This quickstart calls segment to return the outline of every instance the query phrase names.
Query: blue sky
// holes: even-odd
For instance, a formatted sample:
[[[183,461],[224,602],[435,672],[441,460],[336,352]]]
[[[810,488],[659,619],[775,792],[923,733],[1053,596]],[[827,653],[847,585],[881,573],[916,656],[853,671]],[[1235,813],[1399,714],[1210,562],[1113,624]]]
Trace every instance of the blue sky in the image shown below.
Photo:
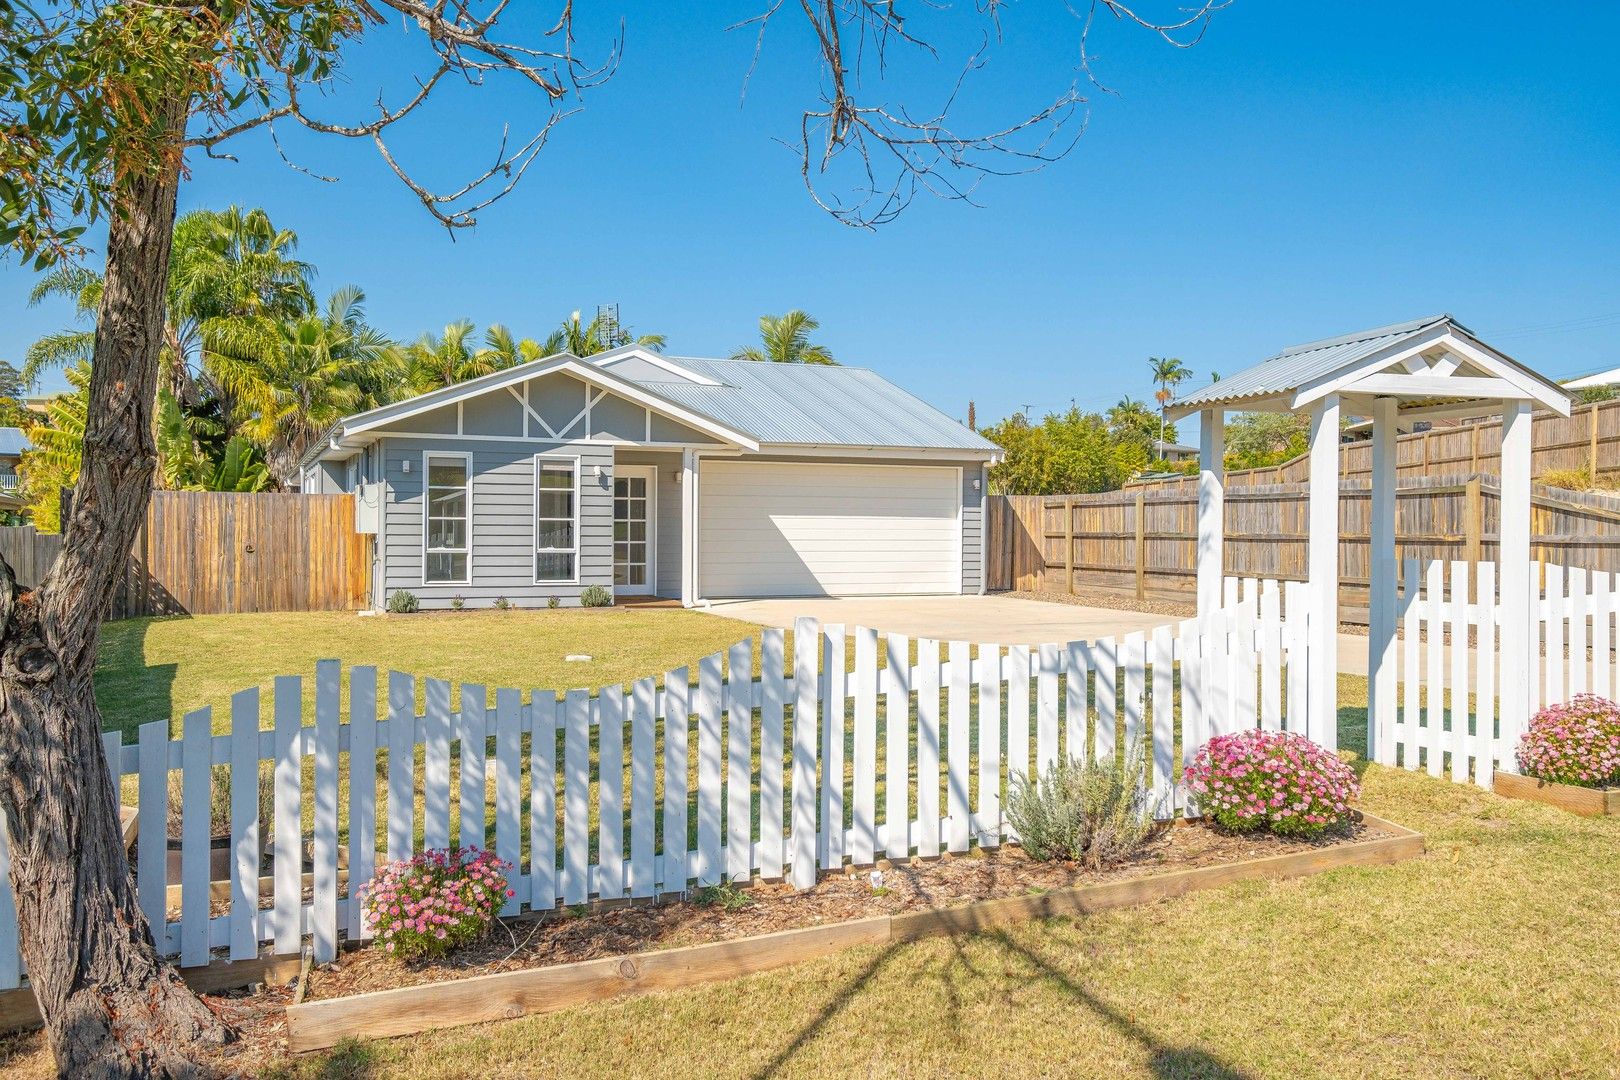
[[[724,29],[760,5],[582,4],[581,48],[588,51],[623,13],[627,49],[617,77],[584,98],[515,194],[451,242],[365,145],[284,136],[292,157],[341,181],[328,185],[286,168],[262,137],[232,146],[239,163],[194,160],[181,206],[263,205],[278,225],[296,230],[323,292],[352,281],[366,289],[371,321],[404,338],[464,317],[541,337],[570,311],[613,301],[636,330],[666,332],[674,354],[723,355],[755,338],[758,315],[802,306],[823,320],[821,338],[842,361],[873,367],[958,417],[973,398],[984,422],[1019,408],[1105,407],[1125,395],[1148,399],[1147,356],[1179,355],[1199,374],[1233,371],[1290,343],[1445,310],[1522,360],[1558,377],[1620,364],[1620,84],[1612,64],[1620,7],[1574,4],[1552,17],[1509,3],[1305,5],[1273,0],[1236,0],[1195,49],[1174,51],[1141,32],[1108,25],[1091,42],[1115,95],[1092,95],[1087,133],[1070,156],[1039,175],[987,182],[976,206],[924,200],[874,235],[837,225],[806,198],[794,158],[774,140],[791,135],[815,84],[803,35],[790,22],[773,32],[743,99],[753,35]],[[1015,117],[1073,79],[1078,27],[1063,4],[1008,7],[1004,42],[965,90],[966,120]],[[521,89],[456,93],[401,136],[400,151],[431,175],[450,179],[485,161],[504,122],[525,131],[541,104]],[[0,355],[18,362],[29,341],[68,320],[63,306],[25,307],[32,276],[13,262],[0,265]],[[939,67],[905,63],[889,91],[922,109],[973,46],[972,34],[942,32]],[[379,41],[351,65],[352,106],[410,54]],[[946,26],[971,24],[973,4],[959,0]]]

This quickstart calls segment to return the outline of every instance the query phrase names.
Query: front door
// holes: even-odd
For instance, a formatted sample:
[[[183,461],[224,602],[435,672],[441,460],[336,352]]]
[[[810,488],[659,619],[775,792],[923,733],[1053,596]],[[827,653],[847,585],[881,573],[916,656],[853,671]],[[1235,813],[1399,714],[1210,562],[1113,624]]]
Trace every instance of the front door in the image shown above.
[[[614,483],[614,574],[615,592],[619,595],[649,595],[654,592],[656,568],[655,543],[656,510],[655,505],[656,470],[653,466],[616,465]]]

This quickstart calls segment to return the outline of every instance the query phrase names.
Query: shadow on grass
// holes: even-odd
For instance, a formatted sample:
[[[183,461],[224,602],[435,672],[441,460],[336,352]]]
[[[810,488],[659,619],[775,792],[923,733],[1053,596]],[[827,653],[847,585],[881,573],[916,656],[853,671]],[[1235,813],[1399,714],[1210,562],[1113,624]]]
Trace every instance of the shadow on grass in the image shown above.
[[[1147,1065],[1152,1076],[1164,1078],[1209,1078],[1213,1080],[1245,1080],[1252,1075],[1222,1061],[1201,1047],[1170,1045],[1087,990],[1054,965],[1013,938],[1005,929],[985,931],[984,937],[1029,966],[1038,978],[1076,1001],[1117,1032],[1141,1046],[1149,1054]],[[859,971],[843,983],[837,992],[769,1062],[752,1075],[759,1080],[777,1075],[802,1048],[814,1040],[867,986],[906,944],[898,942],[886,946]],[[942,971],[943,989],[952,1029],[961,1030],[962,1003],[954,980]],[[969,958],[963,936],[953,935],[949,938],[955,961],[970,977],[982,974]],[[905,867],[896,867],[886,872],[910,875]],[[931,899],[924,890],[919,892],[924,901]]]
[[[140,724],[153,720],[171,718],[175,715],[174,687],[179,665],[174,663],[149,665],[146,658],[147,638],[155,620],[149,616],[105,623],[101,628],[95,677],[96,700],[102,714],[103,730],[121,732],[126,742],[132,741]]]
[[[368,1080],[380,1074],[377,1053],[371,1045],[352,1039],[341,1042],[329,1051],[283,1063],[260,1075],[260,1080]]]

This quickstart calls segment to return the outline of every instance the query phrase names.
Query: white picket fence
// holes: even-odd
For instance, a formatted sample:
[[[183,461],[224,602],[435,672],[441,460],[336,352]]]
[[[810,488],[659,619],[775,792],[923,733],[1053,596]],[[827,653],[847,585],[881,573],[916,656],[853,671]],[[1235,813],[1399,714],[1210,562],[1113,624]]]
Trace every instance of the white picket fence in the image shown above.
[[[1490,787],[1496,769],[1515,771],[1515,752],[1521,731],[1501,718],[1499,705],[1505,661],[1500,651],[1502,612],[1495,564],[1479,563],[1470,587],[1469,563],[1408,560],[1403,565],[1405,588],[1398,608],[1403,640],[1397,643],[1401,689],[1395,723],[1387,738],[1374,734],[1379,762]],[[1539,595],[1532,604],[1530,642],[1530,709],[1562,702],[1585,690],[1609,697],[1620,688],[1620,659],[1615,618],[1620,609],[1620,590],[1613,574],[1546,564]]]
[[[1301,587],[1231,580],[1222,610],[1148,633],[1036,647],[947,643],[798,620],[790,674],[782,630],[761,634],[761,676],[754,679],[752,639],[700,660],[694,686],[688,667],[598,692],[497,690],[490,709],[484,685],[462,684],[457,709],[451,682],[358,666],[348,669],[348,717],[342,717],[342,671],[335,660],[317,664],[311,724],[299,675],[276,677],[267,730],[257,688],[233,695],[228,734],[217,734],[208,708],[187,714],[178,740],[163,719],[142,726],[133,745],[105,737],[115,787],[126,774],[138,777],[137,892],[164,950],[186,966],[259,956],[297,953],[308,939],[318,962],[335,957],[341,939],[364,936],[356,890],[382,861],[455,844],[484,846],[514,865],[508,914],[621,897],[648,898],[757,874],[809,887],[820,869],[996,845],[1012,835],[1002,809],[1012,776],[1042,770],[1061,755],[1108,758],[1140,743],[1152,805],[1160,818],[1197,812],[1179,782],[1181,766],[1213,734],[1257,726],[1305,731],[1307,616]],[[210,882],[210,799],[213,784],[228,784],[231,832],[228,887]],[[0,987],[17,986],[20,974],[10,887],[0,885]],[[274,763],[269,882],[261,884],[260,762]],[[167,871],[170,777],[181,776],[178,890]]]

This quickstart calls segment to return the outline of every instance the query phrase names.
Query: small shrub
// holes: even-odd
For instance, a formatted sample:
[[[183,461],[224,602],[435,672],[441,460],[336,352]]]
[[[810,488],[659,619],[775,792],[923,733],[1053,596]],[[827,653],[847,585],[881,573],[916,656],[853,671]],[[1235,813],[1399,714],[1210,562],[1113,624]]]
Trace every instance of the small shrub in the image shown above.
[[[561,598],[556,595],[551,595],[547,601],[547,608],[553,610],[558,609],[561,605]]]
[[[1350,819],[1349,801],[1360,793],[1353,770],[1333,754],[1297,733],[1248,730],[1213,738],[1198,750],[1184,777],[1202,812],[1219,826],[1232,832],[1270,831],[1282,836],[1313,838]]]
[[[507,610],[512,607],[512,603],[504,596],[498,596],[493,603],[493,607],[498,610]]]
[[[1032,780],[1022,774],[1014,775],[1006,813],[1025,851],[1038,860],[1065,859],[1081,862],[1094,869],[1122,859],[1146,840],[1153,828],[1143,777],[1145,764],[1140,747],[1133,747],[1123,761],[1092,762],[1069,759],[1054,761],[1042,776]]]
[[[1580,694],[1569,702],[1545,707],[1535,714],[1520,741],[1516,756],[1521,771],[1527,775],[1552,782],[1589,787],[1620,786],[1620,704],[1593,694]]]
[[[414,613],[420,611],[420,602],[414,593],[401,589],[394,592],[388,600],[387,608],[390,613],[402,614],[407,613]]]
[[[371,882],[362,887],[362,912],[367,924],[387,953],[402,960],[441,955],[484,936],[507,899],[514,895],[504,876],[512,865],[476,848],[428,850],[408,860],[389,863],[380,868]]]
[[[582,590],[579,600],[583,607],[604,607],[613,605],[613,593],[605,587],[600,585],[591,585]]]
[[[464,609],[465,605],[465,598],[459,594],[451,598],[450,605],[451,609],[455,611],[460,611]]]
[[[693,902],[699,906],[717,906],[729,913],[748,906],[753,902],[752,897],[727,879],[716,885],[700,887],[693,895]]]
[[[1594,486],[1591,470],[1585,466],[1581,467],[1551,470],[1538,477],[1536,482],[1545,486],[1576,491],[1588,491]]]

